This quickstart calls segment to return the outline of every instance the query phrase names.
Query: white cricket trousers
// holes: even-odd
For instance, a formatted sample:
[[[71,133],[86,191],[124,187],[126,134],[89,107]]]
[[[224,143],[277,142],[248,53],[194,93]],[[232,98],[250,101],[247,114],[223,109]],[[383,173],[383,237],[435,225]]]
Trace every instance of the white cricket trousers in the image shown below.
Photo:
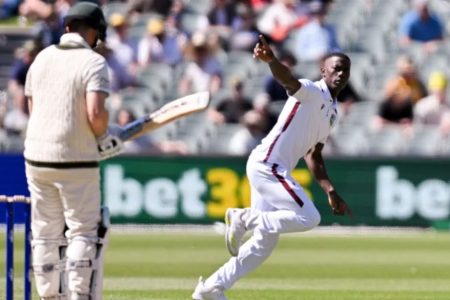
[[[254,161],[250,155],[247,165],[247,174],[251,187],[251,210],[247,209],[244,219],[248,230],[253,230],[252,237],[242,245],[237,257],[231,257],[228,261],[206,280],[205,284],[209,286],[218,286],[228,289],[239,279],[262,264],[270,255],[277,244],[280,234],[285,233],[309,231],[320,223],[320,214],[303,189],[283,167],[272,164]]]
[[[69,242],[66,253],[68,258],[74,260],[91,259],[95,258],[96,250],[95,242],[81,247],[78,241],[70,242],[75,237],[96,239],[98,224],[101,218],[100,213],[100,175],[99,168],[83,168],[61,169],[37,167],[26,164],[26,176],[31,197],[32,213],[32,232],[33,242],[38,241],[39,245],[33,248],[33,264],[59,264],[61,260],[57,241],[67,238]],[[35,274],[36,287],[40,297],[50,297],[58,294],[59,284],[59,272],[53,272],[49,274]],[[68,289],[79,294],[90,294],[91,270],[73,270],[68,273]],[[66,224],[68,228],[64,236],[64,231]]]

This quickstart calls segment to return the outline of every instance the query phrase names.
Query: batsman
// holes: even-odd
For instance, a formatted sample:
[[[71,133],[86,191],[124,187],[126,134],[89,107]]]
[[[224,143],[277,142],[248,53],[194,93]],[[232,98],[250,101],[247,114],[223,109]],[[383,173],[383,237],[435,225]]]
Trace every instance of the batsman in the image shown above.
[[[89,2],[79,2],[70,8],[64,20],[65,32],[62,36],[58,45],[52,45],[40,52],[31,66],[27,75],[25,89],[30,111],[30,118],[26,134],[24,151],[27,181],[32,203],[32,240],[33,268],[37,291],[41,299],[101,300],[103,256],[108,236],[108,217],[107,210],[101,208],[99,160],[114,151],[121,151],[121,142],[114,137],[108,134],[108,112],[105,108],[105,101],[110,91],[110,83],[105,59],[93,50],[99,41],[105,41],[107,24],[102,11],[97,5]]]

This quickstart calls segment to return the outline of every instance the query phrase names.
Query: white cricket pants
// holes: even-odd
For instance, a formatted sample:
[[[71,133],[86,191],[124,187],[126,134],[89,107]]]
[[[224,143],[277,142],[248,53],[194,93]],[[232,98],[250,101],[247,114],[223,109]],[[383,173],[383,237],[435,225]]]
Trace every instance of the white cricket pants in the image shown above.
[[[40,242],[44,246],[33,248],[33,263],[56,263],[60,261],[58,248],[54,241],[64,239],[64,229],[67,224],[66,237],[70,240],[75,237],[96,238],[98,224],[101,218],[100,211],[100,177],[99,168],[60,169],[37,167],[26,164],[26,171],[28,186],[31,195],[32,215],[32,239]],[[68,285],[68,290],[82,294],[90,294],[91,270],[75,270],[68,273],[69,280]],[[58,294],[59,284],[59,274],[54,272],[50,275],[35,275],[36,287],[40,297],[50,297]],[[85,258],[94,259],[96,252],[95,244],[87,245],[81,251],[76,242],[69,242],[66,253],[69,258],[77,260]]]
[[[285,233],[309,231],[320,223],[320,214],[301,186],[291,177],[289,172],[280,166],[254,161],[250,155],[247,165],[247,174],[251,187],[251,210],[245,219],[248,230],[253,230],[253,236],[241,246],[237,257],[231,257],[228,261],[206,280],[206,286],[220,286],[227,290],[239,279],[262,264],[270,255],[277,244],[280,234]]]

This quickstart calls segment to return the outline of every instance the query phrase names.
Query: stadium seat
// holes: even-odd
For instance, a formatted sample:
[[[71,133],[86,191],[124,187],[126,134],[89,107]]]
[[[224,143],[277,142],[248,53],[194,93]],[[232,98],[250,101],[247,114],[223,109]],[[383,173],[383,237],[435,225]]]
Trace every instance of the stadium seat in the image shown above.
[[[208,154],[207,148],[212,137],[216,135],[216,126],[209,120],[207,116],[207,112],[201,112],[187,117],[178,121],[178,129],[173,139],[184,141],[190,148],[194,153],[207,152]]]
[[[129,88],[131,89],[126,89],[120,92],[120,95],[122,106],[128,109],[132,110],[137,117],[147,114],[156,109],[158,105],[156,100],[151,96],[153,95],[150,90],[146,89],[133,89]]]
[[[106,20],[108,20],[110,16],[114,13],[119,13],[124,15],[127,13],[128,9],[128,5],[126,2],[116,1],[108,1],[101,7],[103,7],[103,11],[105,15]]]
[[[344,129],[340,129],[335,131],[329,139],[328,144],[334,154],[355,156],[362,155],[367,152],[368,144],[364,131],[360,130],[356,127],[349,128],[348,126]]]
[[[148,30],[147,27],[148,21],[151,19],[158,19],[163,20],[164,16],[160,14],[153,12],[146,12],[144,13],[140,13],[135,16],[133,21],[131,22],[129,30],[129,36],[135,38],[139,40],[141,38],[147,35]]]
[[[396,155],[404,153],[405,147],[405,136],[403,131],[401,127],[396,125],[387,126],[380,130],[372,133],[368,136],[368,154],[373,155],[381,155],[379,156],[388,155]]]
[[[353,103],[351,108],[348,114],[341,118],[341,122],[343,122],[347,125],[360,128],[369,128],[371,124],[370,125],[372,119],[376,113],[378,109],[378,103],[374,101],[369,100],[365,101]]]
[[[372,65],[372,61],[370,56],[365,52],[348,52],[347,54],[350,58],[352,62],[351,71],[350,81],[358,94],[363,95],[366,93],[366,88],[367,86],[369,69],[370,69]]]
[[[446,135],[448,136],[442,136],[442,139],[439,146],[439,150],[437,154],[440,155],[444,156],[448,156],[450,152],[450,135]]]
[[[227,87],[223,87],[225,88],[222,88],[216,92],[212,94],[211,93],[211,98],[210,107],[214,107],[224,99],[227,98],[232,97],[232,92],[231,88]]]
[[[7,138],[8,138],[5,130],[1,128],[0,129],[0,152],[4,152],[5,148],[6,148]]]
[[[408,145],[405,149],[406,154],[413,155],[426,156],[435,154],[439,152],[443,139],[439,130],[434,126],[415,126],[414,131],[412,138],[408,141]]]
[[[342,117],[330,140],[329,153],[343,155],[432,155],[438,153],[448,155],[450,147],[450,138],[442,138],[436,128],[415,127],[413,136],[409,138],[396,129],[390,128],[376,132],[370,131],[370,121],[377,111],[379,103],[383,98],[383,90],[386,83],[396,72],[395,64],[398,57],[403,54],[409,54],[418,67],[422,80],[426,82],[430,73],[438,69],[450,75],[447,67],[450,62],[450,43],[447,38],[439,49],[431,56],[424,55],[421,45],[412,45],[401,50],[397,42],[398,24],[402,15],[410,6],[410,1],[400,0],[390,0],[388,6],[385,0],[364,1],[360,0],[334,0],[325,21],[335,26],[341,48],[352,58],[352,71],[350,80],[356,91],[369,101],[354,103],[346,116]],[[146,114],[167,102],[179,97],[177,84],[186,64],[182,63],[172,67],[161,63],[153,63],[137,74],[138,79],[148,87],[122,90],[119,95],[124,107],[130,109],[138,116]],[[217,126],[207,119],[206,112],[178,120],[152,133],[156,139],[183,139],[195,153],[218,154],[227,154],[228,139],[241,125],[229,125]],[[211,106],[215,106],[220,99],[231,95],[230,83],[235,79],[244,81],[244,94],[251,99],[264,90],[264,77],[271,72],[266,64],[254,59],[249,51],[229,51],[223,48],[219,55],[224,67],[224,75],[223,88],[213,95]],[[32,36],[31,32],[12,34],[0,34],[0,90],[6,89],[13,52],[28,38]],[[201,28],[206,15],[214,4],[214,0],[184,0],[185,9],[180,16],[180,27],[189,35]],[[129,35],[138,38],[146,34],[148,20],[152,18],[163,18],[158,13],[147,13],[133,14]],[[298,62],[293,71],[303,78],[318,79],[320,75],[317,63]],[[19,138],[11,138],[0,132],[0,151],[21,151],[24,142]],[[114,12],[125,14],[128,9],[128,3],[123,1],[107,1],[103,6],[107,19]],[[431,7],[444,22],[450,18],[450,6],[443,1],[431,0]],[[293,33],[284,42],[282,46],[285,50],[290,50],[293,54],[297,51]],[[278,112],[283,108],[284,101],[271,104],[271,109]],[[118,106],[111,107],[111,116]]]
[[[420,76],[423,81],[424,82],[428,82],[429,77],[431,73],[435,71],[439,71],[444,72],[444,73],[449,75],[448,67],[449,63],[449,57],[446,55],[442,53],[436,53],[426,58],[422,64],[420,66]]]
[[[8,135],[3,141],[3,151],[8,153],[19,153],[23,152],[24,148],[24,137],[16,135]]]
[[[372,101],[381,102],[384,98],[384,89],[386,82],[392,78],[396,73],[396,68],[395,64],[380,64],[373,66],[369,73],[369,77],[367,89],[366,94],[368,98]]]
[[[209,142],[209,147],[207,150],[208,153],[218,155],[228,155],[229,153],[228,149],[230,140],[233,135],[241,128],[241,124],[220,124],[222,125],[217,125],[217,129],[216,133]]]
[[[199,30],[200,23],[202,18],[203,18],[203,15],[196,13],[189,12],[185,12],[181,14],[180,21],[180,26],[183,31],[189,34],[192,34],[198,30]]]
[[[227,56],[226,63],[224,66],[224,77],[226,81],[225,84],[230,84],[229,79],[237,79],[244,80],[256,75],[259,69],[257,63],[250,52],[236,50],[229,52]]]
[[[299,75],[302,78],[307,78],[313,80],[317,80],[320,76],[320,72],[319,63],[314,61],[308,62],[302,61],[304,62],[298,62],[294,67],[294,73]]]
[[[213,5],[213,0],[189,0],[185,2],[185,9],[190,12],[198,14],[202,14],[206,15],[209,12]]]
[[[174,139],[174,138],[177,134],[177,129],[178,131],[177,124],[174,122],[170,122],[172,123],[168,123],[161,127],[149,133],[152,139],[156,141],[161,141]]]

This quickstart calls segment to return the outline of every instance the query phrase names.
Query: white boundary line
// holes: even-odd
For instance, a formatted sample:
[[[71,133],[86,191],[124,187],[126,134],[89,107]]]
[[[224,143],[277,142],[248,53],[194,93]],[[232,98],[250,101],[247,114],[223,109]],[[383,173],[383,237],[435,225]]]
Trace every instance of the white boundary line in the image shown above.
[[[179,233],[202,234],[224,234],[224,223],[218,222],[212,225],[180,224],[150,224],[115,224],[111,225],[112,234],[131,233],[137,234],[142,233],[162,233],[175,234]],[[432,228],[412,227],[390,227],[382,226],[378,227],[372,226],[339,226],[320,226],[308,232],[294,233],[287,234],[288,236],[297,235],[306,235],[310,236],[321,235],[349,235],[353,236],[358,235],[394,235],[428,233],[433,233],[440,232]],[[23,224],[15,224],[15,230],[23,231],[24,227]],[[0,224],[0,232],[4,232],[6,228],[5,224]]]

